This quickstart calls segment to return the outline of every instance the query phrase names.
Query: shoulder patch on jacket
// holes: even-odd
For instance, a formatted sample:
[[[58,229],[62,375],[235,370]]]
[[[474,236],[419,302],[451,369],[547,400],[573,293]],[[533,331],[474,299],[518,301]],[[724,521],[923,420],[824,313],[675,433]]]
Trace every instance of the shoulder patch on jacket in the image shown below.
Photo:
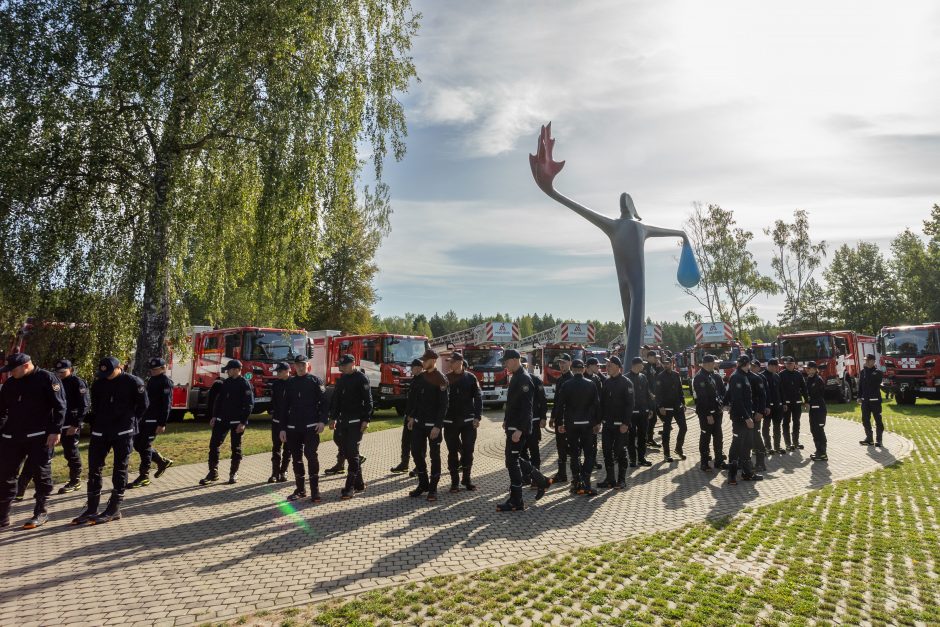
[[[61,385],[57,383],[54,383],[52,386],[53,391],[56,392],[60,391],[61,387]]]
[[[140,393],[144,393],[145,391],[145,386],[141,385],[140,384],[137,388],[138,392]]]

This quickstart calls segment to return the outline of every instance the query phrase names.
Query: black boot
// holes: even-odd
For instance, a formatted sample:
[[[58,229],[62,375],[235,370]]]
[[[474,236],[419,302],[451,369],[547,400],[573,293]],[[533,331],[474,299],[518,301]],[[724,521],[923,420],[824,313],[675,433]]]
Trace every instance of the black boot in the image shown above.
[[[109,523],[108,522],[120,520],[122,517],[120,510],[120,505],[123,499],[124,498],[113,494],[112,493],[105,511],[91,519],[89,523],[93,525]]]
[[[675,453],[677,457],[681,460],[685,460],[686,456],[682,448],[677,446],[675,450]]]
[[[240,465],[240,460],[232,460],[230,463],[230,474],[228,484],[236,484],[238,480],[238,472]]]
[[[707,460],[706,459],[702,459],[701,461],[700,468],[703,472],[710,472],[711,469]]]
[[[413,490],[409,492],[409,497],[419,497],[426,493],[429,489],[429,484],[428,477],[426,473],[417,473],[418,478],[419,482],[417,487]]]
[[[310,480],[311,498],[311,502],[316,503],[320,503],[322,499],[321,495],[318,488],[318,478],[313,476]]]
[[[58,494],[63,494],[70,493],[82,487],[82,483],[79,477],[71,477],[68,482],[58,490]]]
[[[16,493],[13,500],[17,502],[22,502],[25,498],[25,493],[27,488],[30,481],[30,476],[21,473],[17,480],[17,484]]]
[[[757,453],[756,458],[755,471],[765,471],[767,470],[765,462],[765,453]]]
[[[10,525],[10,521],[9,514],[11,504],[8,502],[2,502],[0,505],[0,528],[6,527]]]
[[[460,477],[457,471],[453,471],[450,473],[451,479],[451,486],[449,490],[450,493],[458,493],[460,490]]]
[[[34,509],[33,517],[24,524],[22,528],[26,530],[34,529],[44,524],[48,521],[48,517],[45,505],[47,500],[43,499],[37,499]]]
[[[604,481],[598,483],[598,487],[603,488],[613,488],[616,484],[614,478],[615,474],[613,464],[608,465],[605,461],[605,466],[604,464],[606,475]]]
[[[434,502],[438,500],[437,493],[437,489],[439,481],[439,476],[431,476],[430,483],[428,491],[427,500],[430,502]]]
[[[96,517],[98,511],[100,499],[100,495],[89,495],[88,498],[85,509],[80,514],[80,515],[71,521],[71,525],[84,525],[88,523]]]
[[[331,475],[340,474],[345,472],[345,466],[343,462],[338,462],[337,464],[325,470],[324,473],[326,475]]]
[[[553,484],[553,480],[544,476],[542,473],[533,467],[532,476],[532,480],[537,488],[535,499],[536,501],[542,498],[549,487]]]
[[[151,484],[148,474],[140,474],[134,481],[127,485],[127,489],[132,489],[146,486]]]
[[[217,469],[211,468],[208,473],[207,476],[199,481],[199,485],[208,485],[217,482],[219,479],[219,475]]]
[[[288,501],[293,501],[298,500],[307,496],[307,493],[305,487],[305,483],[303,478],[297,478],[295,491],[290,495],[287,498]]]
[[[174,460],[160,456],[155,460],[157,468],[153,478],[160,478],[166,471],[166,470],[174,465]]]
[[[407,460],[402,460],[400,464],[391,468],[389,471],[396,474],[408,472],[409,468],[409,464]]]
[[[497,512],[509,512],[522,511],[526,508],[522,496],[522,491],[521,487],[511,487],[509,498],[504,503],[497,505]]]
[[[272,462],[272,472],[267,481],[269,484],[277,482],[279,474],[279,464],[273,461]]]
[[[621,464],[618,471],[617,482],[614,487],[618,489],[622,489],[626,487],[626,479],[627,469],[625,464]]]
[[[476,491],[477,487],[472,483],[471,478],[471,466],[467,466],[462,468],[463,479],[462,477],[462,483],[467,491]]]
[[[278,470],[277,478],[277,482],[287,482],[287,470],[290,463],[289,456],[285,456]]]

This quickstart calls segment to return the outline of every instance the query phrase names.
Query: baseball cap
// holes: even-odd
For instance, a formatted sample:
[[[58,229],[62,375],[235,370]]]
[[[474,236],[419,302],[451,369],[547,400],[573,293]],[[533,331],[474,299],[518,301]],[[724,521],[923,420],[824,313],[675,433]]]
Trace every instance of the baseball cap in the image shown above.
[[[344,365],[354,364],[355,360],[354,356],[350,354],[344,354],[338,359],[337,364],[341,366]]]
[[[751,363],[751,358],[746,355],[741,355],[737,360],[737,364],[740,366],[746,365]]]
[[[564,353],[557,357],[558,361],[560,361],[571,362],[572,360],[571,356],[566,353]]]
[[[598,359],[594,357],[589,357],[585,362],[586,365],[599,365],[599,361]]]
[[[876,358],[877,357],[873,354],[867,354],[866,356],[866,360],[875,360]]]
[[[439,354],[432,349],[428,348],[422,356],[421,358],[422,360],[435,359],[439,358]]]
[[[631,365],[636,365],[643,364],[644,362],[643,358],[638,357],[634,357],[631,361]]]
[[[716,362],[716,358],[714,355],[708,354],[703,357],[703,363],[714,363]]]
[[[810,368],[817,369],[818,367],[815,361],[811,361],[806,364],[806,368]]]
[[[464,360],[464,357],[462,353],[458,352],[454,352],[449,356],[449,360],[452,361],[459,362]]]
[[[73,367],[71,360],[63,359],[56,362],[55,366],[55,370],[59,371],[60,370],[70,369]]]
[[[585,366],[584,362],[580,359],[574,359],[572,363],[572,368],[584,368]]]
[[[776,358],[772,358],[768,360],[767,365],[770,366],[776,366],[780,364]]]
[[[274,368],[274,372],[278,372],[288,370],[290,370],[290,365],[286,362],[282,361],[277,363]]]
[[[158,368],[166,366],[166,362],[164,359],[157,357],[149,359],[147,366],[151,369]]]
[[[423,364],[421,360],[417,358],[416,358],[411,361],[410,366],[413,367],[423,367]]]
[[[0,368],[0,372],[8,372],[31,361],[30,355],[23,353],[14,353],[6,357],[6,365],[2,368]]]
[[[118,359],[112,356],[102,358],[99,362],[98,369],[96,375],[99,378],[107,378],[121,365]]]
[[[619,367],[622,367],[622,361],[618,356],[614,355],[608,361],[609,364],[613,364]]]
[[[513,349],[507,349],[499,360],[504,362],[513,359],[521,359],[521,354],[517,350]]]
[[[240,369],[243,367],[241,362],[239,360],[231,359],[226,365],[224,369],[226,370],[236,369]]]

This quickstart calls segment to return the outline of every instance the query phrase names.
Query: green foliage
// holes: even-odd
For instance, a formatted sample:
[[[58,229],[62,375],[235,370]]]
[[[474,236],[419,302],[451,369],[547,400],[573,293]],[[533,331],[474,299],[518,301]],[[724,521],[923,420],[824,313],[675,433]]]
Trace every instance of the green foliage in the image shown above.
[[[814,274],[821,266],[827,251],[827,245],[824,240],[814,244],[809,233],[808,211],[799,209],[794,211],[794,220],[791,224],[778,219],[771,228],[764,228],[764,233],[770,236],[775,250],[772,263],[776,284],[785,297],[785,310],[780,316],[780,324],[788,330],[799,330],[806,328],[808,320],[812,320],[817,324],[809,325],[818,328],[819,286],[814,281]]]
[[[827,299],[830,315],[838,326],[866,333],[876,333],[883,325],[893,323],[897,320],[896,315],[897,290],[888,265],[877,246],[869,242],[860,242],[854,249],[844,244],[834,253],[830,266],[825,270],[824,275],[828,286]]]

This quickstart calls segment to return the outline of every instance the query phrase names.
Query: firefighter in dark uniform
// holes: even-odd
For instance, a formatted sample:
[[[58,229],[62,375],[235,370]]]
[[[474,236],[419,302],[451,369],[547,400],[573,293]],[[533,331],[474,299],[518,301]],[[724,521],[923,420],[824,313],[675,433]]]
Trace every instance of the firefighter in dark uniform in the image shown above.
[[[91,387],[91,436],[88,452],[88,498],[85,510],[71,524],[102,524],[121,518],[120,505],[123,499],[128,477],[128,464],[139,422],[146,413],[149,402],[144,382],[135,376],[123,372],[117,359],[113,357],[106,357],[99,363],[96,380]],[[101,514],[97,514],[102,487],[102,472],[109,452],[113,452],[112,492],[106,508]]]
[[[241,441],[254,405],[254,396],[249,382],[241,376],[242,364],[237,360],[230,360],[225,367],[227,377],[223,382],[214,403],[210,425],[212,429],[209,448],[209,473],[199,483],[206,486],[219,480],[218,469],[220,454],[220,448],[227,436],[231,433],[231,449],[232,453],[228,484],[235,484],[238,478],[237,474],[242,456]]]
[[[755,456],[755,471],[767,471],[765,462],[766,452],[761,436],[763,423],[769,419],[770,411],[767,398],[766,380],[762,375],[761,361],[752,358],[751,367],[747,374],[751,384],[752,396],[752,402],[755,414],[755,425],[752,446]]]
[[[542,381],[531,372],[527,371],[532,382],[533,388],[533,410],[532,427],[521,453],[521,458],[529,462],[532,468],[539,470],[541,462],[540,449],[541,431],[547,426],[547,399]],[[534,488],[538,487],[530,474],[525,473],[526,466],[523,465],[523,483],[529,485]],[[527,365],[526,358],[522,356],[521,361],[524,369]]]
[[[449,355],[450,371],[447,376],[449,384],[447,414],[444,420],[444,438],[448,451],[448,468],[451,479],[450,493],[459,492],[461,482],[469,492],[477,489],[471,481],[471,476],[477,432],[482,416],[482,393],[476,376],[464,370],[464,356],[457,351]],[[458,473],[462,470],[462,479]]]
[[[331,427],[339,433],[339,440],[343,455],[350,462],[345,484],[341,492],[341,499],[346,500],[365,490],[365,486],[362,476],[360,463],[359,446],[363,433],[367,430],[372,413],[373,407],[370,382],[364,373],[355,369],[353,355],[345,355],[338,363],[341,374],[335,385],[330,407]]]
[[[867,354],[865,361],[865,365],[860,374],[858,388],[858,400],[861,405],[862,421],[866,438],[859,443],[864,446],[876,446],[881,447],[884,428],[882,416],[882,399],[881,395],[882,373],[876,366],[875,354]],[[871,420],[874,416],[876,427],[874,440],[873,436]]]
[[[646,459],[646,441],[648,416],[651,410],[653,402],[648,380],[643,372],[645,363],[641,357],[633,357],[631,364],[631,369],[625,376],[632,382],[634,394],[634,405],[631,417],[631,426],[627,435],[627,450],[631,467],[646,466],[652,466],[651,462]]]
[[[802,373],[797,369],[795,359],[791,356],[785,358],[785,369],[780,373],[781,387],[781,393],[783,417],[782,426],[784,442],[788,451],[792,451],[805,448],[799,442],[801,410],[808,401],[808,394],[806,381]]]
[[[602,419],[602,447],[606,479],[597,486],[607,488],[624,488],[628,464],[626,449],[626,439],[631,426],[634,406],[634,398],[633,383],[623,375],[621,359],[615,355],[608,360],[608,377],[604,382],[600,397],[600,408]]]
[[[657,375],[654,386],[657,411],[663,423],[662,438],[663,462],[670,463],[676,461],[670,454],[670,436],[674,419],[678,429],[675,452],[679,459],[686,459],[683,449],[687,428],[685,413],[685,401],[681,378],[679,374],[673,370],[671,357],[662,357],[663,370]]]
[[[647,418],[646,448],[660,448],[660,445],[655,442],[654,437],[658,408],[655,397],[656,381],[659,374],[663,371],[663,367],[659,362],[659,358],[658,353],[654,350],[649,350],[647,354],[647,360],[644,366],[644,372],[653,399],[649,409],[649,414]]]
[[[701,462],[700,466],[701,470],[706,472],[710,471],[709,462],[709,449],[713,446],[716,470],[724,466],[722,420],[723,416],[723,400],[725,392],[724,386],[720,376],[714,372],[716,363],[715,355],[704,355],[702,362],[702,367],[696,374],[692,383],[696,414],[698,418],[701,430],[699,444]]]
[[[46,502],[53,489],[51,462],[54,446],[60,439],[67,409],[66,396],[61,382],[53,373],[35,367],[26,353],[13,353],[7,357],[5,365],[0,372],[11,372],[10,376],[0,389],[0,527],[10,526],[9,512],[17,487],[17,471],[24,462],[36,487],[33,516],[24,524],[23,529],[33,529],[47,522]]]
[[[320,442],[320,435],[325,430],[327,422],[327,404],[325,387],[321,380],[309,372],[309,366],[304,356],[300,355],[295,358],[293,365],[295,376],[288,379],[287,384],[285,413],[281,425],[280,439],[286,446],[292,459],[296,487],[294,492],[286,498],[290,501],[298,500],[306,497],[304,460],[306,460],[311,490],[310,494],[312,503],[321,503],[321,496],[318,489],[319,473],[318,447]]]
[[[828,461],[827,450],[827,438],[825,432],[825,427],[827,415],[827,408],[825,400],[826,383],[818,374],[817,363],[810,361],[805,368],[808,376],[806,382],[809,400],[809,419],[811,432],[814,442],[815,452],[809,456],[813,461]]]
[[[568,451],[569,447],[568,436],[563,429],[559,430],[558,426],[563,426],[563,421],[557,413],[557,402],[554,402],[549,422],[549,427],[555,430],[555,437],[558,459],[558,472],[553,478],[553,483],[562,483],[568,481],[567,472]],[[557,358],[561,374],[554,384],[554,398],[557,399],[561,388],[566,382],[573,378],[573,374],[570,369],[571,365],[571,356],[565,353]]]
[[[501,360],[512,374],[508,385],[503,425],[506,436],[505,451],[505,461],[510,480],[510,496],[504,503],[497,505],[497,512],[522,511],[525,507],[522,491],[525,476],[529,476],[538,488],[536,500],[540,499],[552,482],[521,455],[527,436],[533,426],[533,403],[535,388],[531,378],[521,364],[521,355],[515,349],[509,349],[504,352]]]
[[[403,473],[409,471],[411,444],[412,434],[408,427],[409,416],[414,416],[414,407],[416,400],[416,390],[415,381],[423,372],[423,366],[421,360],[416,358],[410,364],[412,380],[408,391],[405,408],[405,413],[403,419],[400,449],[401,451],[401,459],[400,464],[390,469],[391,473]],[[414,477],[414,472],[410,471],[408,475]]]
[[[436,368],[438,354],[429,348],[422,356],[423,374],[412,383],[417,386],[413,415],[409,417],[409,428],[412,433],[411,451],[415,465],[415,472],[419,481],[417,488],[408,495],[417,498],[427,493],[427,500],[432,502],[437,501],[437,491],[441,470],[440,450],[442,439],[443,421],[447,413],[449,384],[445,376]],[[428,473],[427,456],[430,447],[430,478]]]
[[[732,441],[729,451],[729,485],[737,485],[737,474],[740,467],[744,481],[757,481],[764,478],[754,472],[751,460],[751,452],[755,430],[755,412],[753,406],[753,394],[749,376],[750,358],[742,354],[737,361],[737,369],[730,379],[726,396],[727,403],[730,407],[730,415],[732,426]]]
[[[599,360],[595,357],[591,357],[584,361],[586,367],[585,374],[585,378],[592,380],[595,384],[600,398],[602,391],[603,383],[606,377],[600,372]],[[595,461],[594,470],[598,470],[602,468],[600,463],[600,459],[597,454],[598,450],[598,434],[595,432],[593,440],[593,454]]]
[[[291,374],[291,366],[286,362],[280,362],[273,367],[275,378],[272,383],[271,392],[271,406],[270,410],[271,420],[272,455],[271,459],[272,471],[267,483],[286,482],[287,478],[286,474],[291,458],[290,450],[286,443],[281,440],[280,434],[283,429],[282,425],[286,423],[289,381]]]
[[[767,405],[769,409],[769,414],[762,424],[762,433],[764,445],[768,455],[786,453],[781,447],[781,429],[782,413],[781,384],[778,372],[779,364],[777,359],[769,359],[765,370],[760,374],[765,378],[767,397]],[[771,426],[773,430],[773,439],[771,439]]]
[[[133,442],[134,448],[140,456],[139,476],[126,487],[131,489],[151,484],[149,474],[152,460],[158,466],[153,478],[160,478],[174,462],[170,459],[163,457],[153,446],[156,436],[165,432],[172,405],[173,382],[166,374],[166,362],[161,358],[153,358],[147,363],[151,373],[146,384],[148,407],[142,419]]]
[[[205,415],[211,420],[215,414],[213,413],[215,404],[222,389],[224,381],[224,377],[220,376],[213,382],[208,391],[206,397],[206,410]],[[220,374],[224,375],[224,371]]]
[[[561,420],[561,425],[568,437],[568,441],[572,479],[571,491],[579,494],[592,496],[598,494],[591,484],[591,475],[594,466],[592,437],[600,430],[600,419],[599,396],[595,384],[584,376],[584,364],[579,358],[572,362],[573,377],[562,386],[555,400],[555,407]]]

